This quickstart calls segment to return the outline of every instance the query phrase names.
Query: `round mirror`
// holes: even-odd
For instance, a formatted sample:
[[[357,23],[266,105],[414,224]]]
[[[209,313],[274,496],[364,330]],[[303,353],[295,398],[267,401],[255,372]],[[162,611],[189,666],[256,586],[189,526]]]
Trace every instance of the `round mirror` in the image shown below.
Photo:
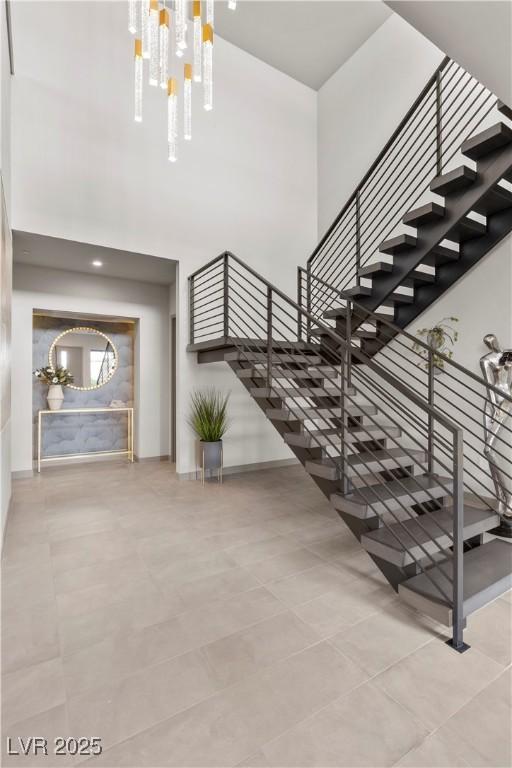
[[[73,376],[73,384],[67,385],[71,388],[81,390],[89,390],[99,388],[108,382],[113,376],[118,366],[118,354],[114,345],[107,335],[93,328],[81,327],[67,329],[54,340],[49,352],[49,364],[51,368],[61,367],[66,368]]]

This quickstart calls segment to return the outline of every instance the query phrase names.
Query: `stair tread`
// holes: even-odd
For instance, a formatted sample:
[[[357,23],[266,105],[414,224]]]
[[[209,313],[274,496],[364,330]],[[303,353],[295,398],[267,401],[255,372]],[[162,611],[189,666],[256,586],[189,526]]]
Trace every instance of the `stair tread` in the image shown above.
[[[437,245],[428,253],[422,261],[422,264],[429,266],[438,266],[458,260],[460,256],[459,252],[452,249],[446,246]]]
[[[332,387],[271,387],[270,389],[265,386],[262,387],[254,387],[250,389],[251,396],[264,398],[273,397],[285,399],[291,397],[326,397],[339,398],[341,393],[340,388]],[[357,393],[353,388],[345,388],[345,394],[353,396]]]
[[[421,559],[426,556],[420,544],[431,554],[439,553],[439,547],[446,548],[452,544],[453,506],[448,506],[423,515],[416,518],[410,518],[399,523],[392,523],[387,526],[363,535],[361,541],[362,545],[370,552],[403,567],[414,559]],[[482,509],[466,505],[464,509],[464,539],[468,539],[490,530],[498,524],[498,514],[488,509]]]
[[[276,353],[274,351],[273,356],[276,362],[285,363],[298,363],[319,364],[322,362],[322,358],[317,355]],[[255,362],[260,362],[265,363],[267,359],[267,353],[263,352],[250,352],[235,351],[225,353],[224,358],[226,361]]]
[[[326,311],[323,315],[325,319],[330,319],[345,318],[346,314],[346,309],[343,307],[336,307]],[[371,314],[380,317],[378,316],[388,319],[392,319],[392,314],[376,311]],[[363,323],[371,323],[373,318],[369,315],[368,319],[364,320]]]
[[[379,483],[370,487],[363,487],[348,494],[337,493],[331,495],[331,502],[335,509],[360,519],[370,519],[390,511],[399,509],[404,504],[411,507],[415,504],[424,503],[449,495],[453,484],[450,478],[443,478],[426,474],[419,474],[412,477],[405,477],[400,480],[394,480],[384,483]]]
[[[417,269],[413,269],[409,274],[403,281],[401,285],[407,286],[409,287],[414,286],[415,283],[434,283],[436,279],[436,275],[433,273],[427,272]]]
[[[464,598],[463,615],[466,616],[512,588],[512,548],[509,543],[498,539],[494,539],[464,553],[463,560],[464,575],[463,594]],[[450,575],[450,579],[435,566],[427,570],[430,580],[423,572],[399,584],[398,592],[408,603],[426,612],[447,624],[451,624],[451,610],[430,579],[439,584],[446,594],[450,595],[452,591],[452,582],[453,563],[452,558],[446,560],[443,568]],[[417,601],[415,597],[423,597],[424,601]],[[445,610],[438,610],[441,605]]]
[[[501,185],[497,184],[488,191],[473,207],[476,212],[486,216],[490,216],[498,212],[512,207],[512,192]]]
[[[402,220],[403,224],[414,227],[424,226],[438,221],[445,216],[445,210],[444,206],[434,202],[429,202],[410,211],[403,216]]]
[[[474,183],[477,177],[477,172],[465,165],[461,165],[453,170],[435,177],[430,184],[430,190],[435,193],[445,197],[458,192]]]
[[[414,301],[414,296],[411,294],[402,293],[397,291],[395,291],[389,295],[389,296],[382,300],[381,304],[384,306],[391,306],[397,304],[412,304]]]
[[[360,296],[369,296],[372,294],[372,290],[370,287],[357,285],[345,291],[346,294],[353,297]]]
[[[383,439],[389,437],[397,438],[401,436],[401,430],[397,427],[389,425],[368,425],[363,428],[359,427],[353,427],[345,428],[345,440],[348,443],[361,442]],[[309,430],[303,433],[285,433],[284,438],[287,443],[306,446],[313,443],[341,444],[341,431],[339,427],[328,428],[313,430]]]
[[[318,419],[324,421],[341,418],[341,409],[337,407],[330,408],[320,407],[313,408],[309,407],[304,407],[303,409],[295,408],[271,408],[266,410],[266,414],[270,419],[281,420],[313,420]],[[366,415],[376,415],[377,409],[374,405],[359,404],[345,406],[345,414],[350,417]]]
[[[512,108],[499,99],[497,102],[497,108],[503,115],[512,120]]]
[[[358,274],[361,277],[365,277],[373,275],[379,272],[388,273],[393,270],[393,264],[390,262],[378,261],[366,266],[359,269]]]
[[[427,475],[419,475],[413,478],[404,478],[399,481],[392,481],[383,485],[373,486],[370,488],[359,489],[356,493],[350,494],[350,500],[365,504],[370,504],[379,501],[386,501],[390,499],[406,497],[419,493],[426,490],[432,490],[440,487],[440,483],[446,484],[452,482],[447,478],[438,478]]]
[[[411,450],[407,453],[400,448],[393,448],[391,449],[373,451],[369,452],[365,451],[352,454],[346,457],[346,462],[349,466],[354,467],[360,464],[365,465],[374,463],[399,461],[402,459],[412,464],[416,461],[423,462],[426,458],[426,452],[418,450]],[[308,463],[316,464],[320,466],[341,466],[341,459],[338,457],[325,457],[320,459],[312,460]]]
[[[468,139],[461,145],[461,153],[473,160],[477,160],[488,154],[512,143],[512,129],[507,125],[501,121]]]
[[[326,377],[322,373],[317,373],[313,371],[301,369],[295,370],[279,370],[279,365],[273,365],[271,371],[271,379],[314,379],[321,380]],[[238,378],[246,379],[257,378],[266,378],[267,372],[267,366],[260,368],[252,367],[239,369],[236,372]]]
[[[402,234],[382,242],[379,246],[379,250],[381,253],[390,254],[398,253],[405,250],[409,250],[417,245],[417,238],[408,234]]]
[[[454,225],[446,235],[446,239],[458,242],[464,242],[470,239],[484,235],[486,233],[487,229],[486,225],[467,216],[465,216]]]

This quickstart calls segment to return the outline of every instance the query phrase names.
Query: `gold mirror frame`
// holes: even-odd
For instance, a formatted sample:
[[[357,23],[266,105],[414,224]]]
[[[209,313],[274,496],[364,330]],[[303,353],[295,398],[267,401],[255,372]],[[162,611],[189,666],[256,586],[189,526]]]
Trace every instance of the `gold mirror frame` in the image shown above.
[[[103,337],[111,346],[114,354],[115,365],[109,378],[104,382],[95,386],[83,387],[77,386],[73,384],[67,384],[66,387],[80,391],[90,391],[98,389],[104,386],[112,379],[118,369],[119,363],[119,355],[116,347],[108,335],[92,327],[80,326],[68,328],[57,336],[52,343],[49,352],[48,359],[49,367],[53,369],[52,354],[59,341],[66,335],[73,332],[80,332],[80,331],[97,334]]]

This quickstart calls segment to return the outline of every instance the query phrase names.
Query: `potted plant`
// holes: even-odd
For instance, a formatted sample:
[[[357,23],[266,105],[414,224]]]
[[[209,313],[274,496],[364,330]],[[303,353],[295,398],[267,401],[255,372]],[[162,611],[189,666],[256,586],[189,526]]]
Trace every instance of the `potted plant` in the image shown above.
[[[49,385],[47,399],[48,405],[50,410],[58,410],[61,408],[64,398],[62,387],[67,385],[73,382],[73,375],[65,368],[58,366],[54,369],[49,366],[34,370],[34,374],[39,380]]]
[[[458,339],[458,333],[451,324],[458,322],[458,318],[454,317],[448,317],[443,319],[431,328],[418,329],[417,336],[425,338],[426,342],[434,351],[433,357],[434,375],[440,374],[444,369],[444,361],[436,352],[441,353],[451,359],[453,356],[453,352],[450,348]],[[414,343],[413,349],[421,355],[425,360],[424,367],[428,370],[428,351],[418,343]]]
[[[228,428],[227,407],[229,395],[224,395],[213,388],[194,391],[191,396],[191,411],[189,423],[199,439],[201,455],[201,464],[204,480],[204,471],[213,469],[222,470],[222,439]]]

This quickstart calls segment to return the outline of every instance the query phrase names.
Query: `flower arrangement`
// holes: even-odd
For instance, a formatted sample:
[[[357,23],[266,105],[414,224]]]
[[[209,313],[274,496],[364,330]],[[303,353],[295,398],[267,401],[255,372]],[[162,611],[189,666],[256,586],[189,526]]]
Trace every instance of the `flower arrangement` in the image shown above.
[[[215,442],[220,441],[227,430],[229,425],[227,417],[227,405],[229,398],[229,394],[224,396],[213,387],[203,391],[197,390],[192,393],[191,398],[191,414],[189,420],[190,425],[202,442]]]
[[[451,324],[460,321],[455,317],[447,317],[438,322],[434,327],[418,329],[417,334],[420,337],[425,337],[428,345],[434,349],[433,361],[434,367],[439,371],[444,370],[444,361],[436,352],[440,353],[451,359],[453,356],[453,352],[450,348],[458,339],[458,333]],[[413,347],[414,351],[418,352],[426,361],[423,366],[428,369],[428,351],[418,343],[414,343]]]
[[[65,368],[58,366],[54,369],[50,366],[46,366],[36,370],[34,372],[35,377],[44,383],[51,385],[67,385],[72,383],[74,379],[73,375]]]

